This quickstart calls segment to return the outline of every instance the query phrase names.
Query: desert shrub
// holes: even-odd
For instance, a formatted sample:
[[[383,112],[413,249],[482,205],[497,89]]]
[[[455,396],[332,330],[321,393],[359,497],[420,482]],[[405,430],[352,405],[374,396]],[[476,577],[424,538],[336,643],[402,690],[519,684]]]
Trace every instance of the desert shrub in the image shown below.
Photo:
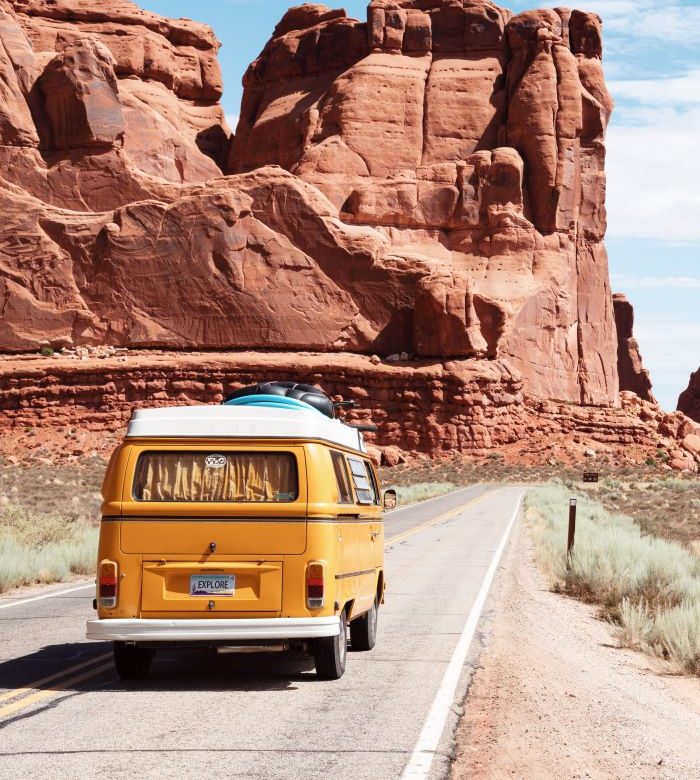
[[[700,675],[700,597],[686,601],[674,608],[658,612],[654,617],[654,627],[652,637],[657,653],[659,649],[665,657],[672,659],[677,667],[686,672]]]
[[[530,490],[526,499],[527,515],[534,537],[536,558],[555,589],[600,605],[602,614],[619,625],[618,638],[621,645],[643,650],[665,658],[684,671],[700,672],[700,558],[690,550],[676,543],[645,534],[631,518],[606,511],[599,503],[578,495],[576,542],[570,561],[566,560],[566,538],[568,522],[568,503],[571,493],[560,483]]]
[[[84,520],[56,513],[40,513],[12,503],[5,503],[0,508],[0,592],[22,585],[63,581],[72,574],[86,575],[94,573],[95,569],[98,529]]]
[[[397,500],[399,505],[404,505],[418,502],[454,491],[458,488],[453,482],[422,482],[409,485],[397,485],[392,487],[397,491]]]

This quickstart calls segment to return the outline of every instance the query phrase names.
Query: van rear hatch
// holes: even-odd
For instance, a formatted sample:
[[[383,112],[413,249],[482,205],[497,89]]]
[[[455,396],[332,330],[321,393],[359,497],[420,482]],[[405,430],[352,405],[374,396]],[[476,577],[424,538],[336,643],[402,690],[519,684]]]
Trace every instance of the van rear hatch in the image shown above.
[[[195,563],[186,561],[170,562],[153,562],[143,563],[142,596],[142,614],[146,617],[149,613],[198,612],[211,613],[213,608],[219,616],[221,612],[234,613],[244,613],[251,616],[261,613],[279,613],[281,609],[283,565],[281,561],[262,561]]]
[[[216,559],[221,556],[256,555],[260,556],[301,554],[306,550],[306,518],[291,518],[275,521],[262,518],[238,518],[216,519],[195,517],[173,519],[163,518],[140,518],[123,516],[121,527],[121,549],[123,553],[140,554],[155,560],[170,556],[193,555],[198,561],[204,556]]]
[[[142,614],[210,611],[209,601],[215,601],[215,612],[234,612],[241,615],[278,612],[281,608],[282,594],[283,556],[304,554],[307,541],[305,466],[303,447],[206,448],[182,445],[151,446],[135,445],[124,484],[120,530],[121,551],[142,556]]]
[[[302,447],[230,448],[215,449],[182,445],[156,446],[135,446],[125,477],[122,506],[121,548],[123,552],[153,556],[190,555],[203,556],[302,554],[306,547],[306,496],[304,451]]]

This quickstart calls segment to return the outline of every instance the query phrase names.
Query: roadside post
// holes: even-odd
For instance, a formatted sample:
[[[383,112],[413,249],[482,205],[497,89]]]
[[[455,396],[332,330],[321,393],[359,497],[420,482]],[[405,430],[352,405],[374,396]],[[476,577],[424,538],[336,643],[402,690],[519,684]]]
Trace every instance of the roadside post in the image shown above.
[[[568,530],[567,553],[567,568],[569,568],[575,540],[577,504],[577,499],[571,498],[569,502],[569,519]]]

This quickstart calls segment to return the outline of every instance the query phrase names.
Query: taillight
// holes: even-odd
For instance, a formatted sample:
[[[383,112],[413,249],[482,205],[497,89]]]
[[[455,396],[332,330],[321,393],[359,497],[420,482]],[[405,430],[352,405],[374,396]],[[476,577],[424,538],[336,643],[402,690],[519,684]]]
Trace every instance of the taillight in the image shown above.
[[[310,563],[307,567],[306,578],[307,600],[307,605],[309,609],[321,609],[324,605],[324,568],[322,563]]]
[[[98,579],[98,602],[100,607],[109,608],[116,607],[117,601],[118,566],[116,562],[105,560],[99,564]]]

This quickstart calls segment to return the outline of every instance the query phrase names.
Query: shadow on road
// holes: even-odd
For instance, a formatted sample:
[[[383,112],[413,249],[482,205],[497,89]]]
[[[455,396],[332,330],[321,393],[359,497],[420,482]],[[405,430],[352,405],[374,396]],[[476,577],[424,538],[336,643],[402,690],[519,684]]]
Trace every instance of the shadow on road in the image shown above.
[[[97,669],[111,661],[111,644],[99,642],[52,644],[30,654],[0,662],[0,689],[14,689],[29,688],[40,690],[58,688],[63,691],[81,691],[97,687],[108,691],[141,689],[151,691],[295,690],[295,683],[315,680],[313,660],[299,653],[252,654],[240,655],[233,654],[219,655],[208,649],[190,649],[161,651],[157,654],[148,678],[141,681],[121,681],[112,667],[88,679],[77,680],[72,685],[72,679],[86,675],[92,669]]]
[[[32,686],[41,680],[80,665],[85,665],[110,651],[109,647],[102,643],[77,642],[49,645],[29,654],[16,657],[0,662],[0,689],[14,689]],[[50,687],[58,681],[52,680],[37,688]]]
[[[118,681],[102,688],[106,690],[127,690],[142,689],[152,691],[261,691],[296,690],[296,683],[316,680],[313,660],[299,653],[247,654],[240,655],[232,654],[219,655],[212,650],[190,650],[162,651],[157,654],[148,678],[142,681]]]

